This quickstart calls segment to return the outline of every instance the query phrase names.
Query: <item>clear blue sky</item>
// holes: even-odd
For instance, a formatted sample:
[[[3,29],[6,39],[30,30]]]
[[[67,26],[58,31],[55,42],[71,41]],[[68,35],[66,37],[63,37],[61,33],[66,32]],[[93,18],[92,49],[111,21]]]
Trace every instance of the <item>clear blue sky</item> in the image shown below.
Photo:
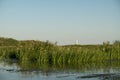
[[[94,44],[101,43],[104,41],[109,41],[120,40],[120,0],[0,0],[0,36],[3,37],[11,37],[20,40],[29,39],[40,40],[44,41],[48,40],[52,42],[58,42],[58,44],[71,44],[75,43],[76,40],[79,40],[79,43],[84,44]]]

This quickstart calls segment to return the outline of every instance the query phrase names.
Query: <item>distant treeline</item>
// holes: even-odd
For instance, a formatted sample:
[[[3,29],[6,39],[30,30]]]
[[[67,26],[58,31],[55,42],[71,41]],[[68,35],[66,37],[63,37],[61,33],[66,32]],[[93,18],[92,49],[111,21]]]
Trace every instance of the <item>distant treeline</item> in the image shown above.
[[[69,45],[59,46],[55,44],[51,43],[48,41],[45,42],[33,40],[23,40],[21,41],[10,38],[5,38],[1,37],[0,40],[0,59],[3,60],[16,60],[20,63],[24,63],[28,62],[32,63],[33,62],[40,64],[58,65],[76,65],[74,64],[78,65],[82,63],[102,62],[105,62],[120,61],[120,41],[116,41],[112,44],[111,44],[108,42],[103,42],[103,44],[97,45]]]

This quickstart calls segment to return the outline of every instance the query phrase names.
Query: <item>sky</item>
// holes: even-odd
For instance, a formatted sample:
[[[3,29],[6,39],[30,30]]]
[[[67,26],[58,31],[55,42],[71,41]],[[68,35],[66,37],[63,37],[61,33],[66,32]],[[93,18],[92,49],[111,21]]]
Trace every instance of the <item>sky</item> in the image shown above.
[[[5,37],[14,38],[18,40],[39,40],[43,41],[50,40],[48,41],[55,43],[56,41],[59,45],[74,44],[75,44],[76,40],[79,41],[79,44],[100,44],[105,41],[109,41],[112,42],[116,40],[120,40],[120,0],[0,0],[0,37]]]

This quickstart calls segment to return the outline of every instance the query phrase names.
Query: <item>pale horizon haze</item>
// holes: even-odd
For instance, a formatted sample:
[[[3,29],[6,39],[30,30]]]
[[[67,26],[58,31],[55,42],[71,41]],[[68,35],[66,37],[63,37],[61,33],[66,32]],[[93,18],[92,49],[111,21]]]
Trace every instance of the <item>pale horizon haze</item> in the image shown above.
[[[74,44],[76,43],[76,39],[80,44],[100,44],[105,41],[109,41],[112,42],[116,40],[120,40],[120,0],[0,0],[0,37],[4,37],[13,38],[19,40],[37,40],[44,41],[48,40],[53,43],[58,42],[59,45]]]

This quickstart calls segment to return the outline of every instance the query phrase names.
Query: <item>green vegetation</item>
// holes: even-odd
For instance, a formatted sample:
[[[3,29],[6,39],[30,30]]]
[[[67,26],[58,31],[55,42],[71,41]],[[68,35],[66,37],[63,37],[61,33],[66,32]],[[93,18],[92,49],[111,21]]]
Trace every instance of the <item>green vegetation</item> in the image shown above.
[[[0,38],[0,59],[3,60],[17,60],[20,64],[27,63],[37,63],[37,65],[43,64],[52,65],[57,65],[61,66],[68,65],[81,65],[83,63],[96,63],[100,62],[104,63],[105,62],[120,61],[120,41],[116,41],[112,44],[109,44],[109,42],[105,42],[101,45],[75,45],[59,46],[55,44],[53,44],[48,41],[44,42],[32,40],[28,40],[20,41],[10,38]]]

